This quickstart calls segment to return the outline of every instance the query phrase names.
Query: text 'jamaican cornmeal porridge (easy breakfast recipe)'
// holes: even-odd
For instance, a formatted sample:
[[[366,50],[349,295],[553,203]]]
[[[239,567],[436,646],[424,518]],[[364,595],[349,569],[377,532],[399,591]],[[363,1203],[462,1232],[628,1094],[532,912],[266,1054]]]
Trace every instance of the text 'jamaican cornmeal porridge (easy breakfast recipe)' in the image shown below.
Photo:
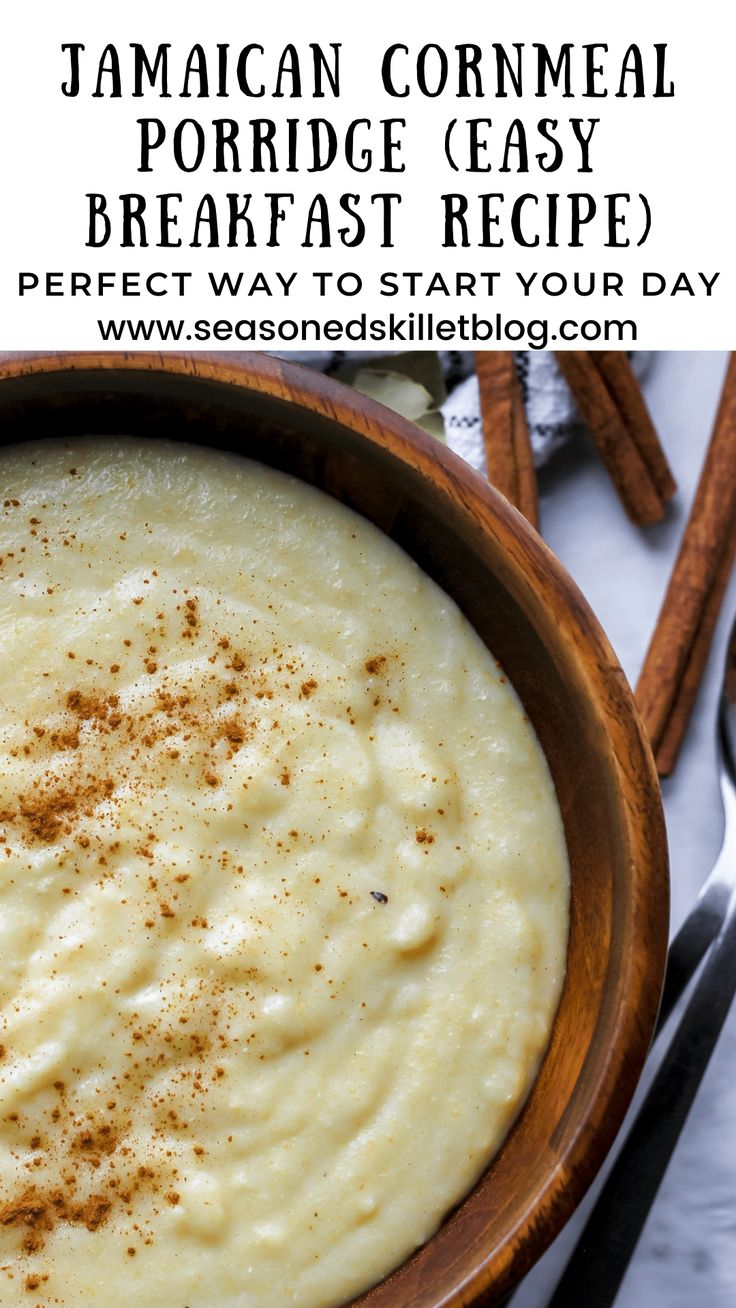
[[[568,869],[559,809],[543,755],[513,689],[453,602],[389,539],[363,519],[304,483],[234,456],[161,441],[57,441],[11,447],[0,454],[0,704],[0,1304],[272,1308],[275,1303],[317,1308],[339,1305],[387,1273],[433,1233],[449,1207],[471,1187],[518,1112],[547,1041],[565,969]]]

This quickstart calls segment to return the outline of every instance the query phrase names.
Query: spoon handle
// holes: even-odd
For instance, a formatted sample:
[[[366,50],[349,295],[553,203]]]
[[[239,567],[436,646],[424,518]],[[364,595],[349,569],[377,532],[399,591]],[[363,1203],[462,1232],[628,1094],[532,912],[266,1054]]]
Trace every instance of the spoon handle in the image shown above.
[[[688,915],[670,945],[659,1013],[653,1039],[657,1039],[705,955],[723,927],[732,888],[723,881],[713,881],[709,880],[695,906]]]
[[[725,831],[722,849],[710,874],[704,883],[696,902],[670,945],[660,1009],[654,1039],[658,1036],[711,945],[721,931],[732,893],[736,887],[736,624],[734,624],[729,640],[726,659],[718,723],[720,784],[725,816]]]
[[[688,1004],[562,1276],[547,1308],[578,1308],[582,1305],[610,1308],[616,1296],[729,1011],[736,988],[736,896],[730,900],[723,927],[708,956]]]

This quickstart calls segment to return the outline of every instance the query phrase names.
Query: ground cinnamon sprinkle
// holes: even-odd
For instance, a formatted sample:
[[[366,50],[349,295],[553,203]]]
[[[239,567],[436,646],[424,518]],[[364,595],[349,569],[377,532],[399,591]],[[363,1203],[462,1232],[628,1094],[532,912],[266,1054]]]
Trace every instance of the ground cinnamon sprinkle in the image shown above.
[[[0,1206],[0,1225],[8,1227],[25,1227],[27,1231],[22,1243],[23,1252],[29,1253],[36,1252],[43,1247],[46,1237],[58,1224],[83,1225],[90,1231],[95,1231],[107,1219],[112,1205],[110,1199],[102,1194],[92,1194],[83,1201],[78,1203],[68,1197],[61,1188],[44,1192],[31,1185],[16,1198]]]
[[[113,1128],[106,1123],[99,1126],[87,1129],[78,1134],[72,1142],[72,1152],[81,1154],[92,1160],[96,1159],[99,1163],[99,1155],[113,1153],[117,1147],[118,1140]]]
[[[64,831],[71,832],[71,822],[80,811],[87,812],[94,805],[113,793],[114,784],[111,778],[104,777],[81,785],[75,790],[56,788],[20,796],[18,810],[7,810],[0,812],[0,824],[21,823],[25,828],[27,837],[42,844],[54,843]]]
[[[31,1233],[38,1232],[37,1236],[28,1236],[24,1242],[25,1251],[31,1251],[42,1243],[43,1233],[53,1229],[55,1208],[54,1202],[55,1198],[60,1208],[64,1202],[63,1192],[59,1191],[50,1196],[43,1195],[34,1187],[28,1187],[16,1198],[0,1205],[0,1226],[26,1226]]]
[[[105,722],[109,720],[111,710],[119,706],[119,696],[114,694],[105,696],[97,694],[84,694],[80,689],[74,689],[67,694],[66,701],[66,707],[76,714],[80,720],[85,721],[95,720],[99,723]]]
[[[81,1208],[81,1216],[88,1230],[95,1231],[107,1217],[112,1205],[109,1199],[102,1195],[92,1195]]]
[[[382,654],[371,657],[367,660],[364,665],[367,672],[371,675],[376,675],[383,671],[387,662],[387,656]]]
[[[216,914],[208,918],[197,901],[197,869],[178,873],[180,854],[167,828],[161,792],[169,785],[196,788],[208,811],[234,810],[233,825],[243,817],[237,810],[238,789],[248,790],[249,744],[257,761],[262,739],[281,787],[292,785],[292,769],[278,762],[286,721],[268,708],[272,699],[310,700],[319,688],[299,652],[271,645],[255,654],[245,624],[229,638],[208,627],[198,598],[180,594],[168,605],[152,589],[125,604],[128,635],[96,647],[75,631],[64,640],[57,660],[63,667],[60,689],[50,695],[37,721],[24,721],[18,749],[37,770],[1,800],[0,835],[23,865],[24,847],[60,844],[47,855],[65,869],[55,888],[63,895],[79,896],[80,916],[87,907],[83,892],[91,884],[133,916],[131,929],[153,956],[157,942],[177,942],[179,932],[207,932],[216,939]],[[67,1066],[48,1103],[43,1089],[37,1104],[5,1118],[10,1150],[19,1161],[23,1183],[0,1203],[0,1230],[21,1258],[17,1284],[36,1291],[45,1277],[21,1259],[42,1249],[52,1232],[67,1225],[94,1232],[108,1226],[107,1240],[120,1235],[120,1253],[132,1257],[157,1234],[156,1218],[187,1201],[188,1172],[176,1166],[180,1141],[187,1140],[187,1169],[209,1153],[210,1138],[193,1144],[209,1096],[216,1101],[231,1072],[224,1062],[244,1002],[257,1006],[259,973],[252,967],[236,990],[209,978],[194,998],[185,987],[195,979],[175,976],[161,1008],[131,1015],[124,1002],[113,999],[114,967],[99,976],[118,1022],[119,1063],[99,1052],[100,1087],[90,1091],[86,1067]],[[217,865],[225,877],[248,875],[236,854],[217,848]],[[138,1133],[141,1102],[153,1134]],[[288,841],[309,841],[309,831],[291,828]],[[109,1115],[90,1113],[92,1092]],[[315,705],[304,705],[303,716],[311,721]],[[227,765],[242,749],[243,755],[231,771]],[[85,997],[73,991],[70,1006]]]
[[[129,1216],[132,1198],[144,1190],[159,1193],[166,1181],[170,1185],[177,1175],[176,1166],[153,1167],[139,1161],[134,1150],[125,1142],[126,1136],[110,1121],[90,1118],[86,1125],[67,1140],[65,1129],[58,1129],[53,1140],[45,1148],[39,1137],[34,1137],[30,1145],[47,1153],[52,1175],[46,1184],[40,1182],[23,1187],[17,1195],[0,1205],[0,1227],[17,1228],[22,1232],[20,1252],[25,1255],[36,1253],[43,1248],[47,1237],[60,1225],[83,1226],[92,1233],[105,1224],[117,1208]],[[53,1121],[58,1122],[61,1116],[59,1109],[50,1114]],[[65,1105],[65,1086],[57,1090]],[[165,1195],[169,1203],[175,1192],[171,1190]],[[113,1099],[107,1106],[111,1112],[116,1106]],[[88,1186],[95,1177],[94,1189]]]
[[[71,834],[76,821],[92,815],[96,806],[114,795],[116,783],[107,775],[95,775],[86,760],[86,744],[97,742],[97,766],[106,749],[104,736],[119,730],[133,752],[138,740],[147,750],[181,732],[186,743],[196,739],[198,749],[205,749],[205,764],[218,740],[224,739],[228,746],[227,759],[246,742],[257,728],[255,720],[247,724],[232,716],[218,722],[199,687],[199,695],[168,687],[165,674],[162,685],[155,687],[156,705],[152,708],[122,708],[120,695],[76,686],[65,694],[62,708],[75,719],[71,727],[50,726],[46,723],[28,724],[32,743],[23,747],[23,754],[49,758],[49,767],[35,790],[18,796],[17,807],[5,806],[0,812],[0,824],[20,826],[28,843],[53,844],[65,834]],[[80,753],[79,779],[66,778],[61,782],[54,760],[55,751]],[[222,684],[213,673],[212,690],[221,705],[241,695],[243,687],[234,681]],[[219,774],[210,766],[205,766],[202,776],[213,790],[220,785]],[[272,694],[264,689],[265,674],[260,670],[252,686],[257,698]],[[198,622],[197,600],[187,601],[187,614]],[[159,670],[151,656],[152,646],[144,662],[149,674]],[[236,654],[230,666],[237,671],[245,670],[245,659]],[[167,757],[174,762],[182,756],[179,748],[166,748]],[[81,833],[75,837],[80,847],[89,848],[89,839]],[[119,748],[114,763],[119,767]],[[123,773],[129,772],[123,759]],[[161,723],[162,714],[169,723]]]
[[[73,797],[60,791],[51,795],[21,796],[18,811],[0,812],[0,822],[5,823],[21,820],[24,824],[30,837],[42,843],[52,843],[58,838],[67,817],[74,810],[75,804]]]
[[[182,637],[191,639],[197,631],[199,625],[198,600],[194,598],[191,598],[186,601],[184,619],[185,625],[182,633]]]

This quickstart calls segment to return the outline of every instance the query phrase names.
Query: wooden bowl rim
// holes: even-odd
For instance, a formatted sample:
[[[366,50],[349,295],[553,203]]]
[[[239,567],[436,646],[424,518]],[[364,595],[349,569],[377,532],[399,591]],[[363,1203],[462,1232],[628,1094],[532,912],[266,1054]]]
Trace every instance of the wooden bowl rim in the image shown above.
[[[467,1308],[499,1283],[509,1290],[558,1234],[598,1171],[621,1124],[647,1055],[658,1009],[668,943],[669,891],[667,844],[658,778],[652,755],[630,688],[606,635],[575,582],[525,518],[461,458],[412,423],[348,387],[301,366],[257,352],[31,351],[0,354],[0,381],[41,374],[87,372],[161,373],[219,383],[284,401],[354,430],[460,499],[463,511],[504,548],[513,540],[521,551],[539,597],[557,616],[557,635],[609,727],[609,740],[622,802],[621,811],[631,854],[632,902],[631,933],[623,953],[612,1034],[588,1087],[577,1128],[545,1181],[543,1169],[534,1203],[502,1244],[490,1250],[435,1308]],[[590,1117],[598,1117],[597,1130],[590,1130]],[[581,665],[581,647],[589,655]],[[647,912],[656,900],[657,912]]]

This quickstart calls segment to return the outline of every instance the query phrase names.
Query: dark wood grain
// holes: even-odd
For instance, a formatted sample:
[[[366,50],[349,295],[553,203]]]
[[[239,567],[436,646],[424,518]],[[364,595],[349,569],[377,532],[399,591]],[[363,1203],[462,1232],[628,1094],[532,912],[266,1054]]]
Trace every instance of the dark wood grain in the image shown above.
[[[269,358],[104,353],[0,357],[0,438],[7,442],[47,433],[127,433],[188,439],[236,450],[293,473],[348,503],[389,533],[452,595],[509,674],[539,735],[555,782],[565,826],[572,870],[571,921],[567,975],[548,1050],[530,1096],[499,1154],[468,1198],[448,1218],[437,1235],[399,1270],[356,1302],[365,1308],[444,1308],[500,1302],[562,1227],[597,1171],[617,1131],[639,1075],[655,1022],[666,950],[668,919],[666,846],[659,792],[651,755],[627,683],[600,628],[577,589],[538,536],[500,496],[451,452],[380,406],[322,377]]]

